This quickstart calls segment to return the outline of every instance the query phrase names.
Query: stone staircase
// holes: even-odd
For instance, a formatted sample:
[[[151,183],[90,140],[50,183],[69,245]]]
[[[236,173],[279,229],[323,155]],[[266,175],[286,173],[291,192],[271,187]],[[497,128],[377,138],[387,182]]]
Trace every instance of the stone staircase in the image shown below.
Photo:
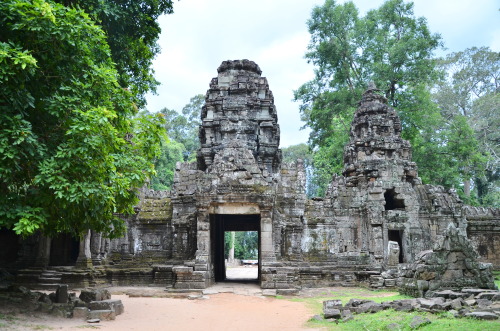
[[[44,269],[38,278],[38,282],[37,286],[39,289],[48,290],[56,290],[59,284],[60,286],[62,278],[62,273],[49,267],[46,269]]]

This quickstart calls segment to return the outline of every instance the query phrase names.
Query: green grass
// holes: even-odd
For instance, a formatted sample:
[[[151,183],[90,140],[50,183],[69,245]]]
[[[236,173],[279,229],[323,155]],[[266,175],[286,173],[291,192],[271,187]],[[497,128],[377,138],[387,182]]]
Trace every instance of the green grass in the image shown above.
[[[408,296],[401,295],[397,292],[385,290],[371,290],[363,288],[344,288],[340,291],[334,291],[322,292],[321,296],[308,298],[296,298],[290,299],[291,301],[304,302],[311,309],[320,314],[322,311],[323,301],[328,300],[341,300],[344,305],[351,299],[365,299],[372,300],[378,303],[389,301],[412,298]]]
[[[431,324],[422,326],[417,330],[429,330],[440,331],[444,330],[463,331],[473,331],[500,330],[500,322],[496,321],[484,321],[468,318],[455,318],[448,313],[434,314],[423,312],[399,312],[392,310],[387,310],[376,313],[370,314],[371,313],[354,315],[354,319],[346,322],[341,321],[337,323],[329,321],[320,321],[310,320],[306,325],[314,328],[325,328],[328,330],[350,330],[354,331],[361,330],[390,330],[387,328],[390,324],[395,323],[399,325],[399,330],[413,330],[410,326],[414,317],[418,315],[431,320]]]
[[[500,290],[500,271],[497,270],[492,272],[493,274],[495,284]]]
[[[468,318],[455,318],[449,312],[445,312],[438,314],[434,314],[423,312],[399,312],[391,309],[376,313],[354,314],[352,320],[345,322],[339,321],[338,323],[333,320],[326,320],[318,321],[311,319],[307,322],[306,326],[313,328],[317,328],[329,330],[350,330],[354,331],[363,330],[367,331],[388,330],[387,326],[393,323],[397,323],[400,328],[394,330],[413,330],[410,326],[414,317],[418,315],[431,320],[431,324],[420,327],[418,330],[431,330],[440,331],[444,330],[473,331],[477,330],[480,331],[500,330],[500,321],[485,321]],[[408,296],[401,295],[394,291],[380,290],[375,291],[364,288],[343,288],[319,293],[317,297],[287,298],[292,301],[304,302],[308,308],[310,308],[314,315],[322,315],[322,301],[334,299],[341,300],[344,305],[352,298],[372,300],[379,303],[386,301],[398,300],[412,298]]]

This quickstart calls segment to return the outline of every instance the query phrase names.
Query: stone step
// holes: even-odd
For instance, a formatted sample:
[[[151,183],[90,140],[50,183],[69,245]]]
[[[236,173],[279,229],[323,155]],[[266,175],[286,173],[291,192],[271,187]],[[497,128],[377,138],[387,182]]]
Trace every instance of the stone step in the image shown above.
[[[35,285],[34,286],[38,289],[45,290],[49,290],[53,291],[57,290],[57,289],[60,284],[50,283],[39,283]]]
[[[60,277],[39,277],[38,279],[40,283],[47,283],[52,284],[56,282],[59,282],[63,279]]]

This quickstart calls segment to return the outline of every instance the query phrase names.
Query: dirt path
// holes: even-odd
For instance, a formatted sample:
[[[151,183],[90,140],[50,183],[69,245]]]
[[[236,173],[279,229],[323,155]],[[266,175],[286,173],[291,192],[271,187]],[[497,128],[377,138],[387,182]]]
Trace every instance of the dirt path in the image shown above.
[[[197,330],[215,331],[232,330],[312,330],[305,328],[304,323],[312,316],[312,312],[302,303],[266,297],[241,295],[230,293],[219,293],[221,294],[210,295],[208,299],[199,299],[195,300],[147,297],[130,297],[126,295],[112,295],[113,299],[121,299],[125,308],[125,313],[119,316],[113,321],[103,321],[97,324],[89,324],[85,322],[72,319],[55,318],[46,316],[20,316],[3,326],[10,330],[41,330],[45,329],[68,330],[82,330],[82,328],[95,328],[103,330]]]

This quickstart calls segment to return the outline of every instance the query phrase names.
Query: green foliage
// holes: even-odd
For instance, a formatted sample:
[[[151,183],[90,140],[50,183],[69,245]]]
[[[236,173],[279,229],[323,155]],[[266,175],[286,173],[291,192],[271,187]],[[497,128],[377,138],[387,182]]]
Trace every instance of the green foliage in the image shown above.
[[[413,13],[413,3],[400,0],[388,0],[379,8],[368,12],[365,17],[359,17],[357,7],[351,2],[339,4],[332,0],[327,0],[323,6],[315,7],[308,23],[311,40],[306,58],[316,66],[315,78],[295,91],[295,99],[301,102],[301,117],[312,130],[309,142],[314,149],[314,175],[313,182],[317,184],[317,195],[323,195],[333,173],[341,174],[343,166],[343,147],[348,142],[349,125],[362,93],[369,81],[373,81],[387,99],[389,104],[398,111],[403,125],[402,138],[409,140],[413,147],[413,159],[419,166],[419,174],[424,182],[457,188],[464,198],[468,192],[463,183],[476,174],[483,173],[487,159],[486,154],[481,152],[479,141],[471,129],[472,125],[462,116],[449,116],[449,108],[438,107],[433,101],[433,96],[430,92],[434,82],[444,78],[444,65],[438,66],[432,54],[441,44],[439,35],[430,33],[425,19],[415,17]],[[452,91],[459,90],[455,87],[449,87],[440,99],[445,99]],[[484,77],[494,67],[490,63],[488,69],[478,70]],[[478,80],[470,80],[462,73],[459,77],[472,84]],[[481,83],[476,89],[484,91],[489,84]]]
[[[201,124],[201,109],[204,103],[204,96],[200,94],[191,98],[189,103],[183,108],[181,114],[172,109],[164,108],[159,112],[165,120],[164,127],[169,138],[169,142],[163,144],[161,155],[156,160],[155,165],[156,175],[151,178],[151,187],[158,190],[169,190],[172,186],[176,162],[192,162],[196,160],[196,153],[200,146],[198,134],[199,125]]]
[[[384,310],[376,313],[355,314],[353,319],[349,321],[340,321],[336,323],[331,320],[320,320],[310,319],[307,324],[308,327],[330,330],[388,330],[388,325],[395,323],[399,324],[399,330],[413,330],[410,325],[415,315],[430,319],[432,323],[419,328],[419,330],[488,330],[497,329],[498,321],[483,321],[470,318],[456,318],[447,312],[436,314],[424,312],[400,312],[392,310]],[[384,290],[373,291],[365,288],[347,288],[326,290],[318,295],[311,297],[290,299],[294,301],[304,302],[313,312],[313,314],[322,315],[322,302],[325,300],[341,300],[344,305],[352,298],[361,299],[372,300],[379,303],[384,302],[412,298],[406,296]]]
[[[134,102],[140,107],[145,104],[145,94],[149,91],[155,91],[158,84],[154,77],[154,71],[152,67],[152,61],[161,50],[157,42],[161,31],[158,21],[158,17],[163,14],[169,14],[173,12],[173,0],[167,0],[87,0],[56,0],[67,7],[82,9],[100,26],[107,36],[107,40],[111,53],[112,59],[116,66],[118,73],[118,82],[120,86],[128,88],[134,97]]]
[[[199,142],[198,131],[201,121],[201,109],[205,100],[203,94],[198,94],[190,99],[190,101],[182,110],[181,114],[172,109],[164,108],[160,111],[164,116],[166,121],[165,128],[170,139],[174,140],[183,145],[185,149],[184,154],[184,161],[194,161],[196,158],[196,153],[200,146]]]
[[[447,125],[456,131],[450,139],[451,148],[454,152],[453,157],[460,163],[459,170],[463,182],[464,194],[471,203],[477,195],[478,202],[483,205],[500,206],[500,161],[499,134],[500,116],[498,112],[500,104],[500,53],[492,51],[486,47],[479,48],[473,47],[461,52],[452,53],[440,61],[440,65],[447,74],[436,86],[433,98],[438,105]],[[473,185],[471,198],[469,196],[469,187],[471,180]]]
[[[235,232],[234,247],[234,257],[237,259],[258,259],[258,231],[239,231]],[[231,232],[225,232],[224,235],[225,252],[225,256],[228,257],[229,255],[229,251],[232,245]]]
[[[19,234],[28,235],[40,230],[48,234],[67,232],[77,236],[92,229],[113,237],[123,232],[123,223],[115,214],[132,212],[132,207],[137,201],[136,191],[154,171],[152,161],[158,155],[160,142],[164,137],[162,130],[164,122],[161,116],[134,117],[137,111],[133,101],[134,96],[118,84],[118,78],[103,31],[81,9],[71,9],[51,1],[37,1],[7,0],[0,3],[0,84],[0,195],[4,198],[0,202],[0,226],[14,229]]]
[[[170,141],[162,146],[162,150],[160,156],[156,159],[155,165],[156,175],[152,177],[150,185],[152,189],[159,190],[169,190],[172,188],[175,170],[177,162],[183,162],[183,155],[185,151],[185,147],[180,143],[176,141]]]

